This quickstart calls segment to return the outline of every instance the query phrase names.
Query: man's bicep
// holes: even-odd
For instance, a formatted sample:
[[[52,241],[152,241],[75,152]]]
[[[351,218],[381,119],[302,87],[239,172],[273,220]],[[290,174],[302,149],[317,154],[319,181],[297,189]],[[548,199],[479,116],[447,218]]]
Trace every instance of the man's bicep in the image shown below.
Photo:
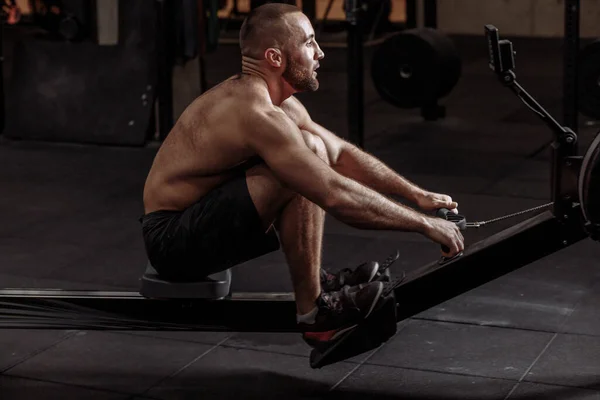
[[[283,185],[305,197],[315,203],[323,207],[327,201],[331,190],[331,186],[336,178],[336,172],[307,146],[298,127],[290,121],[286,121],[287,117],[276,116],[255,126],[255,134],[252,141],[254,149],[271,170],[274,175]]]

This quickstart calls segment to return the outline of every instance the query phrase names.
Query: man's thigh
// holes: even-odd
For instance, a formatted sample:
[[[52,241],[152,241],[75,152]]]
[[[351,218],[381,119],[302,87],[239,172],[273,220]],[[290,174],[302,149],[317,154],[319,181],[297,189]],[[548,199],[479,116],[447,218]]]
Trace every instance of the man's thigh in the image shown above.
[[[223,270],[279,249],[279,241],[273,229],[266,231],[249,192],[245,174],[239,174],[235,178],[216,188],[212,191],[199,202],[190,207],[181,215],[180,228],[190,258],[187,263],[191,274],[198,267],[198,273],[205,275]]]

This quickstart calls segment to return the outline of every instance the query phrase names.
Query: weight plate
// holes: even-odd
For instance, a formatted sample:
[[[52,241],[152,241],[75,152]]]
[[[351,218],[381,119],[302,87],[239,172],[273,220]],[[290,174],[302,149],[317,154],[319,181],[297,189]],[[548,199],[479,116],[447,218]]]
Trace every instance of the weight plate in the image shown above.
[[[452,42],[445,34],[431,28],[405,30],[386,39],[375,51],[371,63],[371,72],[372,80],[377,91],[384,100],[401,108],[414,108],[437,103],[438,99],[447,95],[457,83],[461,73],[461,60]]]
[[[449,37],[438,30],[430,28],[420,30],[420,34],[427,40],[437,53],[441,69],[441,75],[437,92],[437,97],[442,98],[448,95],[459,81],[462,71],[462,61],[458,52],[453,42]]]
[[[578,192],[583,216],[587,222],[596,225],[600,225],[600,131],[598,133],[588,149],[583,159],[578,179]]]

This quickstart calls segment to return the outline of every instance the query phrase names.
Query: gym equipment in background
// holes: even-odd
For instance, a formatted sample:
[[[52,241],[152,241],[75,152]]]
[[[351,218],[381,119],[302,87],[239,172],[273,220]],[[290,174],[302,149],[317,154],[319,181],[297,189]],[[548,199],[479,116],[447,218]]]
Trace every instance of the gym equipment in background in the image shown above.
[[[583,47],[579,53],[578,68],[578,85],[579,97],[578,106],[581,113],[593,119],[600,120],[600,38]]]
[[[432,28],[409,29],[388,37],[376,50],[371,61],[371,77],[377,91],[384,100],[398,107],[407,109],[420,108],[424,120],[434,120],[445,117],[445,108],[438,104],[439,100],[448,95],[458,82],[461,74],[462,64],[461,59],[451,39],[440,31]]]

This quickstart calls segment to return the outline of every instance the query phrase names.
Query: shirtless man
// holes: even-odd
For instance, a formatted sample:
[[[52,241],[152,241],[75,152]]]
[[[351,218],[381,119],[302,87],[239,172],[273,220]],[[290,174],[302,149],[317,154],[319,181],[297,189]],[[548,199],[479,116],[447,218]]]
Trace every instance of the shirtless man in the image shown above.
[[[288,264],[295,293],[298,325],[308,343],[315,345],[325,344],[369,315],[382,295],[383,283],[372,280],[376,273],[372,263],[334,275],[321,270],[321,250],[325,212],[354,228],[417,232],[450,249],[445,255],[451,257],[463,250],[464,239],[454,223],[424,214],[390,200],[386,195],[399,195],[412,201],[425,211],[444,207],[456,211],[457,204],[449,196],[426,191],[407,181],[375,158],[340,138],[313,121],[294,93],[318,90],[317,71],[324,54],[316,42],[310,20],[297,8],[287,4],[270,3],[252,10],[240,30],[242,73],[226,80],[197,98],[182,114],[156,155],[144,188],[145,215],[141,219],[147,255],[158,273],[169,279],[192,279],[223,270],[281,248]]]

